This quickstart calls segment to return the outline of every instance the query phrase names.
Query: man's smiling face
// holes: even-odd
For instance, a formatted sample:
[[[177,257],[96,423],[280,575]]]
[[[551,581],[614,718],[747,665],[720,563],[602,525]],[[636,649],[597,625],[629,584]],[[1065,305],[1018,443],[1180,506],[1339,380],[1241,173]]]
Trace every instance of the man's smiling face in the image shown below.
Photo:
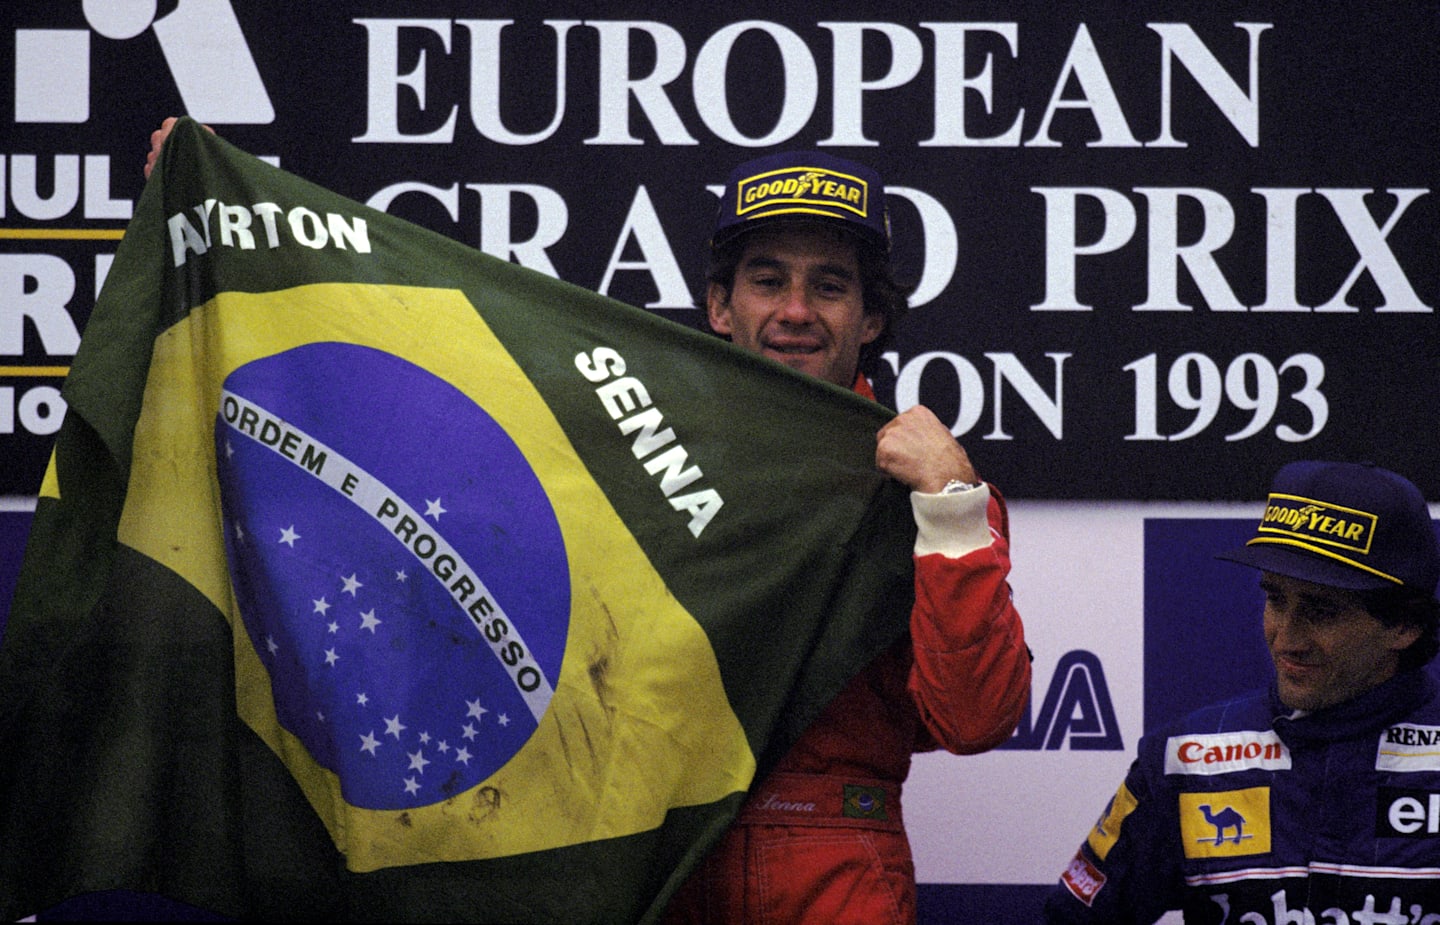
[[[782,224],[749,232],[729,292],[713,282],[708,290],[707,307],[711,328],[737,345],[776,360],[802,372],[847,388],[854,385],[861,348],[881,335],[885,323],[881,315],[865,313],[856,240],[847,232],[814,224]]]
[[[1280,699],[1290,709],[1317,710],[1348,701],[1392,677],[1398,671],[1400,653],[1417,639],[1421,631],[1414,625],[1387,626],[1367,611],[1358,593],[1266,572],[1260,584],[1265,595],[1264,636],[1274,661]]]

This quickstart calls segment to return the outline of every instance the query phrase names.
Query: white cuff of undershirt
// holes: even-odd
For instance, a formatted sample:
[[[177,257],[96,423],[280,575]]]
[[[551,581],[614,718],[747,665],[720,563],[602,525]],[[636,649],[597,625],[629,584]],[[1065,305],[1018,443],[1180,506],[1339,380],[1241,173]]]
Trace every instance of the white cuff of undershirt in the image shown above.
[[[917,528],[915,551],[916,556],[937,553],[954,558],[988,546],[991,541],[987,512],[990,493],[988,485],[983,484],[977,489],[950,494],[911,492],[910,497]]]

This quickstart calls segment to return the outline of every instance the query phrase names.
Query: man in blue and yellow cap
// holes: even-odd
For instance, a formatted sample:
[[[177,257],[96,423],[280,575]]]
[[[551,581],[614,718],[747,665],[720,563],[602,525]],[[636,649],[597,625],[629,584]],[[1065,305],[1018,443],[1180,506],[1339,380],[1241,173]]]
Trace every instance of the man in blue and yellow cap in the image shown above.
[[[994,748],[1011,737],[1029,693],[1030,660],[1019,615],[1011,602],[1008,523],[1001,494],[980,478],[963,447],[929,409],[916,405],[887,422],[877,434],[876,468],[908,486],[917,529],[914,561],[916,598],[909,635],[878,657],[842,690],[773,770],[752,788],[736,822],[678,893],[668,910],[667,923],[912,923],[915,919],[916,877],[901,814],[900,793],[914,752],[942,748],[964,755]],[[737,345],[814,377],[874,398],[867,376],[879,359],[881,346],[906,309],[908,292],[891,274],[889,225],[881,179],[870,167],[819,152],[796,151],[768,155],[738,166],[724,187],[712,240],[705,301],[710,327]]]
[[[1183,909],[1186,922],[1440,923],[1440,684],[1426,667],[1436,654],[1439,614],[1440,548],[1427,504],[1410,480],[1373,464],[1300,460],[1278,470],[1255,535],[1243,546],[1219,557],[1258,570],[1264,598],[1263,634],[1276,670],[1270,688],[1202,710],[1143,738],[1126,779],[1061,877],[1046,904],[1046,920],[1055,923],[1151,923],[1168,909]]]
[[[873,375],[883,345],[907,310],[908,290],[896,282],[891,273],[889,219],[879,175],[865,165],[817,152],[786,152],[752,160],[733,171],[723,191],[710,250],[706,304],[711,327],[736,343],[814,376],[848,388],[857,386],[857,373]],[[765,271],[791,267],[790,261],[776,266],[773,250],[803,248],[808,255],[831,258],[815,265],[830,272],[806,281],[808,289],[776,290],[770,277],[752,281],[751,274],[736,275],[738,269]],[[964,469],[963,452],[955,456],[957,474]],[[808,297],[776,301],[800,293]],[[781,309],[775,312],[763,310],[762,305]]]

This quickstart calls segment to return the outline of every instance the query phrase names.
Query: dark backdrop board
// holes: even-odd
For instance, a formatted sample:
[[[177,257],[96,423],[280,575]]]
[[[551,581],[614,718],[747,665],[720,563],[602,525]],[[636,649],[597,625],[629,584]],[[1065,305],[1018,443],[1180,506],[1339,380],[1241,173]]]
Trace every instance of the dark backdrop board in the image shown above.
[[[28,511],[0,511],[0,640],[3,640],[5,625],[23,553],[32,514]]]
[[[273,0],[161,0],[151,16],[142,4],[0,4],[10,66],[0,67],[0,119],[0,494],[34,494],[61,407],[56,392],[141,179],[148,132],[166,115],[189,112],[244,148],[331,188],[571,281],[691,324],[716,186],[734,163],[773,147],[817,147],[875,163],[886,177],[901,270],[921,287],[878,388],[883,398],[934,406],[1014,498],[1253,499],[1279,464],[1294,457],[1369,457],[1415,476],[1430,497],[1440,493],[1425,434],[1437,432],[1440,350],[1433,309],[1440,299],[1436,196],[1440,10],[1434,3],[855,3],[741,2],[689,5],[547,3],[357,1],[298,6]]]

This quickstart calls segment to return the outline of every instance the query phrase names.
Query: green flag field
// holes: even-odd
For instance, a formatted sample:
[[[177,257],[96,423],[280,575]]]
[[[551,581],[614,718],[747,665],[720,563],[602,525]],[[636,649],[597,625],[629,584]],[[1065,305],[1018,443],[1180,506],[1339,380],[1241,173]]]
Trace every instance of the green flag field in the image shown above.
[[[851,676],[904,632],[911,603],[913,526],[904,488],[874,471],[874,433],[892,414],[877,404],[739,350],[712,336],[489,256],[266,165],[185,119],[175,129],[120,245],[63,390],[68,409],[43,482],[0,655],[0,915],[10,922],[93,890],[156,893],[228,916],[271,920],[622,923],[649,921],[731,820],[746,792]]]

